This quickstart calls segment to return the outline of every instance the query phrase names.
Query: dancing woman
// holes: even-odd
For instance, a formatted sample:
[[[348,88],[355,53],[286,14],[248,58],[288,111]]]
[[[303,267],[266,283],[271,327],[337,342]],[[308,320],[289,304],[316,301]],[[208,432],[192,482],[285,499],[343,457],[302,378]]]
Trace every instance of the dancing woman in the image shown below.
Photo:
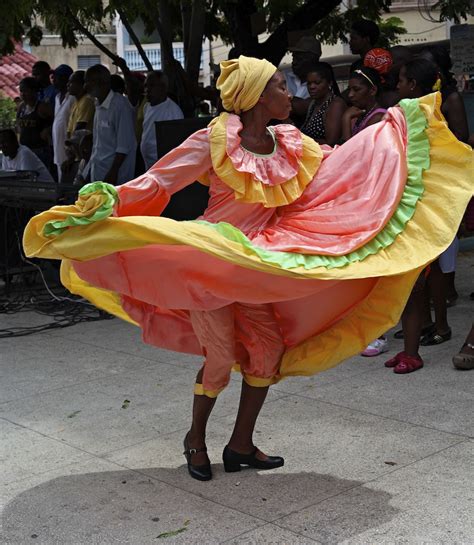
[[[226,112],[164,157],[142,176],[117,188],[98,181],[82,188],[76,205],[54,208],[33,218],[25,231],[24,244],[26,255],[62,259],[61,278],[67,288],[106,310],[141,327],[145,342],[173,350],[205,356],[196,380],[191,427],[185,438],[185,453],[192,478],[209,480],[213,475],[206,451],[206,425],[219,393],[228,384],[231,368],[243,373],[242,394],[234,430],[223,454],[225,471],[239,471],[242,464],[266,470],[284,465],[282,457],[263,454],[253,443],[254,426],[270,385],[288,376],[311,375],[337,365],[397,322],[420,270],[450,243],[472,192],[472,149],[458,142],[441,123],[436,94],[389,111],[385,119],[334,150],[320,146],[291,125],[267,126],[271,119],[286,119],[291,104],[284,77],[270,62],[244,57],[223,62],[218,84]],[[171,195],[197,179],[210,187],[209,205],[200,220],[181,222],[159,217]],[[456,175],[456,186],[449,189],[450,208],[436,207],[447,195],[446,185],[430,174],[432,168],[445,170],[448,177]],[[417,241],[420,222],[432,233],[441,213],[450,217],[431,239]],[[440,145],[450,147],[450,164],[445,167],[437,151]]]

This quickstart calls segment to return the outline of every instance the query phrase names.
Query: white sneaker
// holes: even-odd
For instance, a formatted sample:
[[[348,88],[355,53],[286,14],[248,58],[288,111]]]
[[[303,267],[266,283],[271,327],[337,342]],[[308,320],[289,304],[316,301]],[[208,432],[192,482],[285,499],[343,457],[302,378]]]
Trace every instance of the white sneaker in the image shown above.
[[[385,337],[376,339],[368,345],[366,349],[361,353],[362,356],[371,357],[377,356],[389,350],[388,343],[387,339]]]

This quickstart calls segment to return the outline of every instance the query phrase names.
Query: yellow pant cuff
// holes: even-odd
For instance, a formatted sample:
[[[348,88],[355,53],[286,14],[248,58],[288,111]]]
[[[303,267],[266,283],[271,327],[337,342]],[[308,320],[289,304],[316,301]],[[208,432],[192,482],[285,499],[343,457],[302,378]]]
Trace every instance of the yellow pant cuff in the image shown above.
[[[243,374],[243,378],[245,382],[249,385],[253,387],[267,387],[277,382],[278,382],[278,378],[274,376],[274,377],[263,378],[251,376]]]
[[[216,398],[218,395],[224,388],[223,388],[216,390],[208,390],[204,389],[203,385],[198,383],[196,383],[194,387],[194,394],[197,395],[202,395],[211,398]]]

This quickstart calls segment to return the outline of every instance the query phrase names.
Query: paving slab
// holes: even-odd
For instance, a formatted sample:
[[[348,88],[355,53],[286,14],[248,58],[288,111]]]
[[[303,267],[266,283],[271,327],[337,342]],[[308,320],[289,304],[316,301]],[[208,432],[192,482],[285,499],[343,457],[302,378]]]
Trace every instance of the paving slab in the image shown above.
[[[151,361],[167,363],[178,363],[182,366],[190,367],[198,371],[202,361],[202,357],[193,355],[176,353],[146,344],[141,340],[141,330],[135,325],[117,319],[80,324],[80,327],[72,327],[50,332],[52,336],[86,344],[128,355],[145,358]]]
[[[123,354],[119,356],[115,353],[108,350],[58,337],[54,337],[45,334],[23,337],[20,343],[17,339],[1,339],[0,374],[0,403],[54,390],[67,386],[78,384],[102,377],[130,371],[137,372],[142,368],[161,364],[142,358]]]
[[[265,524],[265,525],[232,539],[222,542],[227,545],[269,545],[273,544],[300,545],[314,545],[318,543],[316,541],[281,528],[272,524]]]
[[[49,545],[53,544],[86,545],[124,544],[137,545],[152,543],[181,544],[199,543],[216,544],[256,528],[263,524],[261,520],[222,506],[198,496],[193,495],[134,471],[118,469],[115,465],[105,461],[94,461],[89,463],[72,465],[60,472],[53,472],[34,479],[21,480],[8,488],[9,501],[3,509],[2,520],[3,543],[14,545],[29,543]]]
[[[452,348],[443,346],[437,349],[438,357],[429,359],[424,368],[410,375],[398,375],[381,365],[375,367],[371,373],[354,376],[350,381],[345,381],[323,384],[311,389],[304,389],[299,395],[329,402],[334,404],[396,419],[405,422],[427,426],[442,431],[468,436],[474,436],[474,421],[472,414],[474,383],[474,374],[459,372],[454,369],[450,360],[453,353]]]
[[[173,366],[157,363],[150,366],[140,367],[131,372],[116,374],[0,404],[0,416],[25,427],[97,455],[142,442],[159,435],[189,428],[191,418],[192,396],[195,373],[187,367]],[[236,412],[240,395],[240,384],[232,381],[214,412],[217,417]],[[275,391],[270,393],[269,399],[284,397],[283,393]],[[130,361],[133,357],[126,355],[126,361]],[[109,358],[118,356],[109,353]]]
[[[207,436],[207,444],[214,471],[214,479],[204,486],[188,477],[181,451],[183,433],[171,434],[108,454],[109,459],[128,468],[137,469],[155,478],[269,521],[273,521],[288,514],[392,471],[394,467],[406,465],[460,441],[460,437],[329,405],[313,400],[289,396],[266,404],[259,419],[255,436],[257,444],[264,452],[285,456],[285,467],[270,471],[244,470],[238,473],[225,474],[221,461],[222,450],[231,432],[234,416],[211,420]]]
[[[361,486],[348,491],[278,521],[278,525],[307,536],[324,544],[365,545],[372,543],[383,545],[405,544],[410,545],[428,544],[437,545],[469,545],[473,543],[474,530],[472,477],[474,468],[474,443],[466,441],[432,455]],[[389,501],[372,501],[376,498],[381,499],[384,494]]]
[[[90,460],[91,456],[86,453],[27,429],[4,420],[0,418],[0,484],[5,485],[18,480],[48,472],[54,469],[69,465],[74,462]]]

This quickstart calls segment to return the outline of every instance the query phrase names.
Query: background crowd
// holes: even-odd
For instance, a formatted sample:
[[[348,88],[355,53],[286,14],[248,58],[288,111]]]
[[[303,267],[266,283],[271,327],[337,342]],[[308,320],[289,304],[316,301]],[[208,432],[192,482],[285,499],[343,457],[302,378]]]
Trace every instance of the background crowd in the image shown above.
[[[167,76],[161,71],[143,73],[130,71],[122,58],[116,61],[124,76],[113,74],[103,65],[94,65],[86,71],[75,71],[63,64],[53,70],[45,61],[34,63],[31,75],[20,81],[16,128],[0,131],[0,144],[3,155],[3,170],[36,170],[39,180],[81,185],[97,179],[116,185],[130,180],[152,166],[158,158],[155,122],[182,119],[184,113],[169,93]],[[441,46],[427,47],[414,56],[408,48],[401,46],[385,49],[377,46],[380,35],[378,26],[368,19],[353,23],[349,41],[351,51],[360,58],[351,65],[347,87],[342,93],[330,64],[320,61],[321,45],[314,37],[305,36],[291,49],[292,65],[282,69],[292,101],[292,112],[288,120],[320,144],[334,145],[342,144],[361,131],[381,121],[387,109],[405,98],[417,98],[439,89],[442,97],[442,111],[451,130],[460,141],[474,145],[474,135],[470,135],[462,98],[450,69],[452,65],[448,51]],[[454,282],[456,265],[457,243],[457,239],[420,279],[407,306],[403,330],[395,335],[405,338],[405,351],[386,363],[400,372],[412,372],[423,364],[418,352],[419,345],[440,344],[450,339],[452,334],[448,321],[447,307],[456,303],[457,294]],[[222,110],[216,89],[208,89],[197,101],[196,117]],[[381,336],[368,346],[362,355],[375,356],[388,350],[387,339]],[[472,201],[466,216],[466,225],[474,231],[474,209]],[[234,49],[229,56],[239,55]]]

